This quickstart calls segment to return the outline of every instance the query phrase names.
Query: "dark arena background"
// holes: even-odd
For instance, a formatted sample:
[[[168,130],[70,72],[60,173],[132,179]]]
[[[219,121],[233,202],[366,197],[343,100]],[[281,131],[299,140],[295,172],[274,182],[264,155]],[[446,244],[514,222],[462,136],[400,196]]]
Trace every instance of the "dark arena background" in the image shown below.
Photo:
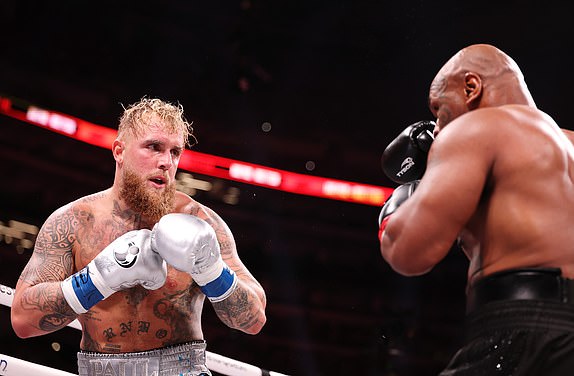
[[[115,164],[107,144],[124,106],[146,96],[182,103],[200,141],[178,173],[179,188],[220,213],[234,232],[241,258],[268,293],[267,324],[259,335],[251,336],[225,327],[206,302],[203,321],[208,351],[267,370],[289,375],[437,375],[459,345],[464,314],[466,259],[456,248],[427,275],[405,278],[391,270],[379,254],[377,217],[384,198],[396,185],[384,176],[379,165],[382,150],[406,125],[432,116],[427,107],[427,93],[432,78],[445,61],[460,48],[473,43],[492,43],[512,56],[520,65],[539,108],[549,113],[564,128],[573,129],[569,111],[573,84],[571,56],[574,36],[569,3],[509,1],[476,4],[456,1],[288,1],[280,0],[91,2],[3,0],[0,4],[0,159],[3,169],[0,187],[0,257],[2,290],[14,286],[31,253],[38,228],[53,210],[76,198],[111,186]],[[9,307],[0,306],[0,361],[12,357],[76,374],[76,355],[81,332],[70,327],[46,336],[19,340],[11,328]]]

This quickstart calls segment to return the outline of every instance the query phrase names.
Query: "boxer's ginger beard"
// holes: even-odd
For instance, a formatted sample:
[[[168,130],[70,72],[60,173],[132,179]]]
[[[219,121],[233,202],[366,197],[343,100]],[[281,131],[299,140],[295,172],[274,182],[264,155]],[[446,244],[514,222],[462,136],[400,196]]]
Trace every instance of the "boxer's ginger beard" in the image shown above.
[[[140,177],[136,174],[128,170],[124,170],[123,177],[123,184],[120,189],[120,196],[132,210],[138,213],[144,218],[154,223],[158,221],[164,215],[172,212],[174,208],[176,185],[172,183],[166,186],[164,190],[155,192],[146,187],[146,180]]]

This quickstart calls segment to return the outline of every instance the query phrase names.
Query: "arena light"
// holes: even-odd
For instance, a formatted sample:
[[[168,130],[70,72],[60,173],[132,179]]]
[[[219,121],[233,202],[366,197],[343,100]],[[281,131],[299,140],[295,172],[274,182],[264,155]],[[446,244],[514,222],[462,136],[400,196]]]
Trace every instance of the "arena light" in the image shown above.
[[[18,253],[21,254],[27,249],[32,249],[38,232],[39,228],[36,226],[15,220],[10,220],[6,223],[0,221],[0,240],[7,244],[14,244]]]
[[[394,189],[384,187],[302,174],[290,172],[190,150],[185,150],[180,161],[179,169],[187,171],[288,192],[298,194],[376,206],[381,206]],[[17,119],[99,147],[110,149],[117,133],[114,129],[94,124],[72,116],[40,108],[12,98],[0,96],[0,113]]]

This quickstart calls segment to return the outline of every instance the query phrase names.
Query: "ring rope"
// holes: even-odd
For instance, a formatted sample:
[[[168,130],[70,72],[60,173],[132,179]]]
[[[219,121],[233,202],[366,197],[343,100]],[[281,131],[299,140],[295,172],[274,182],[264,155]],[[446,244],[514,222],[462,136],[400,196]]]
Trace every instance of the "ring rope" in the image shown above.
[[[0,375],[5,376],[78,376],[73,374],[52,368],[19,359],[2,354],[0,354]]]
[[[206,365],[211,370],[229,376],[288,376],[281,373],[270,371],[214,353],[206,351]],[[76,376],[72,374],[5,355],[0,354],[0,376]],[[0,304],[6,306],[11,307],[13,302],[14,294],[14,288],[0,284]],[[67,325],[81,331],[81,326],[77,320],[75,320]]]

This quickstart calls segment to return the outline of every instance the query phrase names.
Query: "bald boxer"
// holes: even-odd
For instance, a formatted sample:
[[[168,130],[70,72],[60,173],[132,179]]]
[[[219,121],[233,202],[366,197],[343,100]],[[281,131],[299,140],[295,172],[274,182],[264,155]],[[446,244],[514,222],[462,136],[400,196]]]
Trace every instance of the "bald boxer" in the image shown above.
[[[551,117],[537,108],[516,61],[494,46],[479,43],[460,50],[442,67],[432,82],[429,93],[430,110],[437,120],[424,174],[416,186],[400,189],[394,203],[396,209],[384,218],[380,244],[383,258],[400,274],[411,276],[427,273],[447,255],[456,240],[468,257],[466,341],[440,375],[569,375],[574,367],[574,219],[574,148],[568,137],[570,132],[561,130]]]
[[[117,138],[111,145],[116,168],[113,184],[109,189],[81,198],[58,209],[45,221],[37,237],[33,253],[17,284],[11,314],[13,327],[17,335],[23,338],[43,335],[62,328],[77,318],[83,327],[78,360],[80,376],[108,374],[169,375],[211,375],[205,364],[205,341],[201,324],[202,308],[207,297],[221,321],[229,327],[251,334],[257,334],[265,324],[266,297],[263,289],[239,258],[233,235],[223,219],[212,210],[175,189],[175,175],[180,158],[189,139],[194,139],[192,126],[184,119],[182,107],[157,99],[144,98],[125,109],[120,121]]]

